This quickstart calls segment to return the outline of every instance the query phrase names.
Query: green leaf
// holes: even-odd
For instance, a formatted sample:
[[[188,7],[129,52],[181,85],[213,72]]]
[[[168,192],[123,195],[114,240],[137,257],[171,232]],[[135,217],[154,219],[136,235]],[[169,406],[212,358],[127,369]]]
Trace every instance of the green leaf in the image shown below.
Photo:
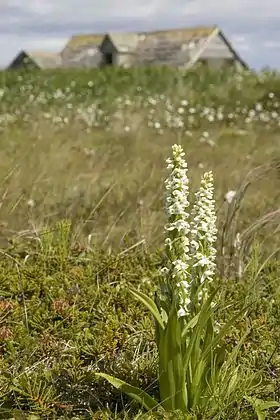
[[[160,405],[157,401],[150,396],[144,391],[139,388],[130,385],[123,381],[119,379],[103,373],[95,373],[96,377],[101,377],[105,379],[112,385],[117,389],[129,396],[138,402],[147,410],[152,410],[156,408]]]
[[[154,301],[148,296],[143,293],[138,291],[134,289],[135,290],[130,290],[130,293],[137,299],[145,305],[146,307],[152,314],[158,323],[161,328],[164,329],[164,324],[162,318],[158,309]]]
[[[186,340],[187,335],[190,329],[194,328],[198,322],[199,314],[197,314],[192,318],[184,328],[182,332],[182,340]]]
[[[266,416],[266,412],[265,414],[264,411],[274,407],[279,407],[280,405],[280,403],[279,403],[275,401],[264,401],[260,399],[256,398],[248,397],[248,396],[244,398],[251,404],[255,411],[259,420],[265,420]]]
[[[197,319],[192,332],[185,355],[184,356],[183,364],[185,369],[187,370],[189,363],[191,359],[192,353],[195,353],[194,348],[195,348],[195,344],[199,342],[202,336],[204,328],[212,314],[211,302],[206,302],[202,307],[198,315],[198,319]]]
[[[262,411],[263,410],[266,410],[270,408],[277,407],[279,407],[280,405],[278,402],[274,401],[269,401],[265,402],[262,402],[260,407]]]
[[[162,405],[166,411],[172,411],[178,409],[186,412],[187,404],[187,400],[186,379],[182,361],[181,332],[181,322],[177,316],[177,311],[175,305],[173,304],[170,311],[165,329],[160,336],[159,347],[159,370],[160,392]]]

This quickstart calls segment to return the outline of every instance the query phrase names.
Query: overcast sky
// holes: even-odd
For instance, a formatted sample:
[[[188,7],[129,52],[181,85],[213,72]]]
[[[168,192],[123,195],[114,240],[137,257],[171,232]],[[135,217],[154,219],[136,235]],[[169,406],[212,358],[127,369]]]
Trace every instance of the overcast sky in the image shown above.
[[[72,34],[114,31],[135,31],[218,24],[243,58],[252,66],[256,68],[261,68],[268,65],[280,69],[280,0],[129,0],[0,0],[0,67],[7,65],[21,49],[56,51],[60,50]]]

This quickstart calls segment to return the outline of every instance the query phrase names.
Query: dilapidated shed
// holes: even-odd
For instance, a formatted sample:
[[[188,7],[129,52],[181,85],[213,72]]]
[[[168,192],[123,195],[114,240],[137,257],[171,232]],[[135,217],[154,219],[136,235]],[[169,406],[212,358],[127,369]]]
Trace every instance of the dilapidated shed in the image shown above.
[[[61,67],[61,58],[59,53],[46,52],[38,51],[31,51],[23,50],[17,54],[17,55],[8,66],[7,69],[25,69],[23,68],[30,69],[52,69]]]
[[[100,50],[103,56],[103,63],[111,65],[119,65],[127,67],[133,66],[162,65],[187,68],[191,67],[199,62],[218,68],[232,66],[238,69],[247,68],[247,65],[234,49],[223,33],[216,25],[212,27],[198,27],[192,28],[138,33],[106,34],[100,46]]]
[[[62,67],[71,68],[89,68],[100,67],[102,60],[102,56],[99,47],[102,42],[104,38],[104,34],[91,34],[89,35],[77,35],[72,37],[68,42],[61,52]]]
[[[102,65],[112,65],[128,67],[133,66],[135,62],[134,58],[141,38],[139,34],[135,33],[109,33],[104,36],[102,43],[100,45],[100,51],[103,57],[102,61]]]

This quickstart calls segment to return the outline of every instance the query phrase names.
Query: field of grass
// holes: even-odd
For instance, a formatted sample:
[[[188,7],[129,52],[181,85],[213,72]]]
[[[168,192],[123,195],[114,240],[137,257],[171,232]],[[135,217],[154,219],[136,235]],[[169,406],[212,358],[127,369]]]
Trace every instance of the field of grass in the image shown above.
[[[279,408],[266,409],[266,417],[259,417],[250,397],[266,401],[280,401],[280,287],[279,283],[280,179],[280,75],[270,73],[238,75],[201,70],[186,73],[157,68],[132,70],[109,69],[104,71],[27,73],[5,72],[0,74],[0,418],[30,419],[206,419],[280,419]],[[179,413],[146,413],[141,407],[94,375],[96,371],[105,372],[148,390],[151,395],[158,396],[157,369],[158,357],[155,344],[153,321],[148,313],[128,292],[132,286],[152,295],[159,283],[159,269],[163,264],[164,226],[166,222],[164,207],[164,181],[167,175],[165,162],[174,143],[181,144],[185,150],[193,189],[197,189],[202,173],[211,169],[214,175],[218,230],[217,285],[220,289],[218,319],[222,323],[250,302],[247,316],[238,320],[225,339],[228,351],[235,347],[246,330],[248,334],[238,356],[240,386],[233,399],[217,398],[220,414],[201,413],[180,417]],[[230,191],[237,192],[231,202],[227,196]]]

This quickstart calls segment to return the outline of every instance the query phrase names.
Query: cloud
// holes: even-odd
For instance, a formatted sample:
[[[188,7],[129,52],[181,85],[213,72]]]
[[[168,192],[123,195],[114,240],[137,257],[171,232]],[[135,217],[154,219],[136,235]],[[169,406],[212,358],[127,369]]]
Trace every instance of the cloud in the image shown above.
[[[230,40],[232,44],[233,46],[234,44],[235,49],[242,53],[245,52],[249,51],[253,49],[253,46],[249,37],[245,34],[235,34],[231,36]]]
[[[268,0],[264,2],[260,0],[171,0],[105,0],[11,0],[0,3],[0,65],[6,65],[20,49],[43,49],[52,51],[61,49],[71,34],[93,32],[147,30],[198,25],[209,25],[218,24],[223,30],[235,47],[249,64],[258,67],[268,64],[280,66],[280,58],[277,53],[277,46],[272,47],[273,43],[277,43],[280,38],[280,4],[279,0]]]
[[[263,42],[262,41],[262,46],[267,49],[277,49],[279,52],[280,48],[280,39],[279,41],[275,40],[267,40]]]

